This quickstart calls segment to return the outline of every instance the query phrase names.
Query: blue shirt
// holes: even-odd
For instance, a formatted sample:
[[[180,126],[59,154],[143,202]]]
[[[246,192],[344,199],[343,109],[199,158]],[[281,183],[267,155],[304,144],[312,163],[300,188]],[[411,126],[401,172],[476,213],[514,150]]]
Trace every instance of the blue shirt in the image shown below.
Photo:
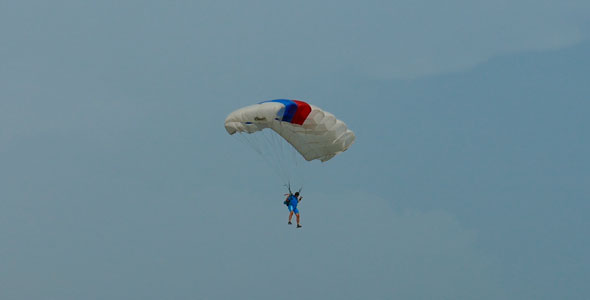
[[[296,198],[294,195],[290,195],[289,198],[289,202],[290,200],[289,204],[293,206],[297,206],[298,202],[297,196]]]

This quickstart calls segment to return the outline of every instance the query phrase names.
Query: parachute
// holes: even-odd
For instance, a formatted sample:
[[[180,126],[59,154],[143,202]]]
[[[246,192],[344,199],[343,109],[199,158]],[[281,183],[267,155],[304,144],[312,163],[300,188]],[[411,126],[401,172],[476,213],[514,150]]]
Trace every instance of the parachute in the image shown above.
[[[270,165],[276,164],[283,165],[289,164],[293,162],[284,162],[285,158],[291,150],[295,150],[305,161],[319,160],[323,162],[328,161],[336,155],[347,150],[355,140],[355,135],[346,125],[343,121],[337,119],[334,115],[304,101],[283,99],[276,99],[267,101],[241,108],[229,114],[225,121],[225,128],[230,135],[238,136],[266,159],[276,161]]]

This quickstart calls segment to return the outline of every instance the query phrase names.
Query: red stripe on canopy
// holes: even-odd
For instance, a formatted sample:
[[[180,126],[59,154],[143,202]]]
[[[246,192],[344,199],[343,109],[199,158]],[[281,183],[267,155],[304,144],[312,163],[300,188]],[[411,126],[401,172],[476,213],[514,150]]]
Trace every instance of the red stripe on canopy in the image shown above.
[[[297,107],[297,109],[291,121],[291,123],[301,125],[303,124],[310,113],[311,109],[310,105],[305,102],[297,100],[291,100],[296,103]]]

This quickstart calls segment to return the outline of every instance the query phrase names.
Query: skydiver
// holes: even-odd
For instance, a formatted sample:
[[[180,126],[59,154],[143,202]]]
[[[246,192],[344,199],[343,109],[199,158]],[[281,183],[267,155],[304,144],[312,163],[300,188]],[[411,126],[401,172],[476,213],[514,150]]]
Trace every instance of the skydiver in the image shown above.
[[[289,215],[288,224],[290,225],[292,224],[291,220],[294,212],[296,216],[297,225],[297,228],[301,228],[300,221],[300,216],[299,211],[297,207],[298,203],[301,202],[302,196],[299,196],[299,192],[296,192],[294,195],[290,193],[288,194],[284,194],[287,196],[284,202],[288,207],[289,211]]]

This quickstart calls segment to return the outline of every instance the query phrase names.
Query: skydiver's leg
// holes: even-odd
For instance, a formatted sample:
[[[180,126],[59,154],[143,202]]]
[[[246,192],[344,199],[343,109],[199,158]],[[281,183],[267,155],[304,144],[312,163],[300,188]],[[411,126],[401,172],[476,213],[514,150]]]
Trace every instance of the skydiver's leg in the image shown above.
[[[300,214],[298,213],[296,213],[296,217],[297,225],[300,225]]]
[[[292,217],[293,215],[293,211],[290,211],[289,216],[288,224],[291,224]]]

